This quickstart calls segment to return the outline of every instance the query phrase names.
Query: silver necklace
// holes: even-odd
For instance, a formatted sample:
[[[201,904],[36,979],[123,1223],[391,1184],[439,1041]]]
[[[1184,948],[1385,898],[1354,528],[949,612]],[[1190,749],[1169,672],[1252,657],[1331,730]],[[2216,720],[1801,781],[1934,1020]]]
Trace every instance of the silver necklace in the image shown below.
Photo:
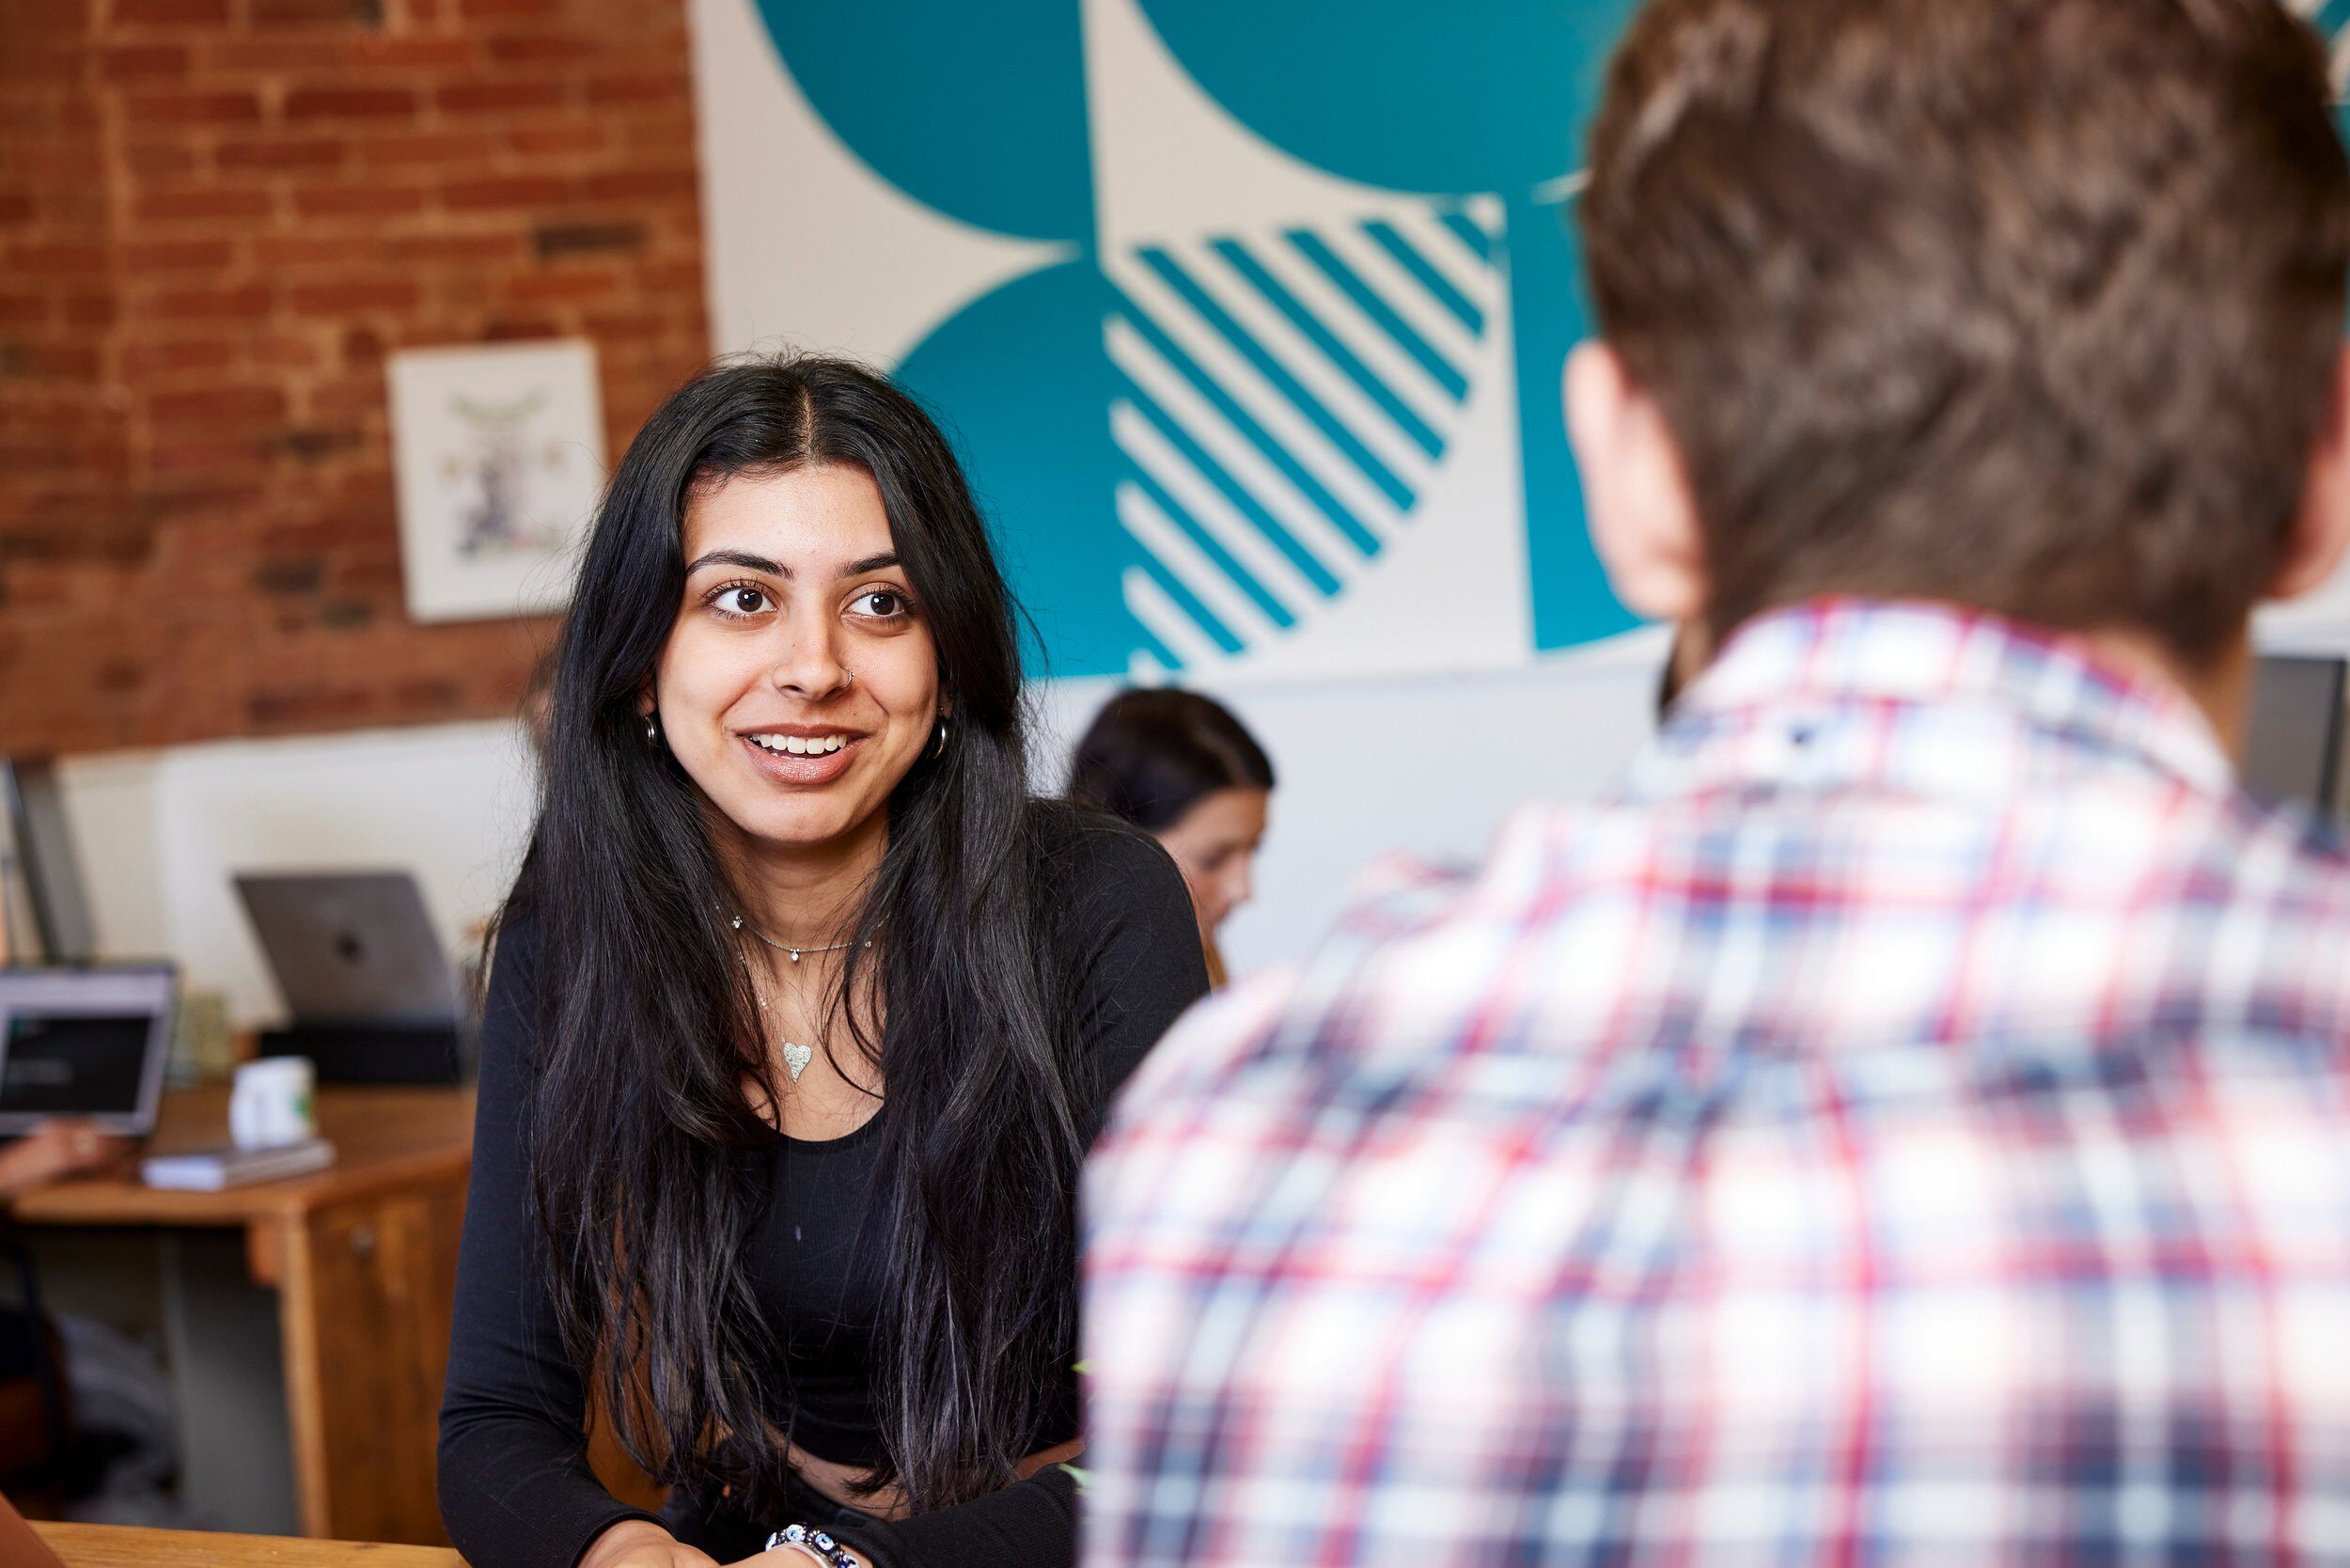
[[[843,950],[858,944],[854,939],[828,945],[796,945],[778,941],[747,923],[743,916],[737,915],[730,917],[730,926],[737,931],[745,931],[771,949],[787,953],[792,963],[799,963],[804,953],[823,953]],[[872,946],[871,939],[868,938],[860,945],[868,949]]]
[[[795,1085],[812,1058],[812,1047],[794,1042],[785,1041],[780,1043],[780,1049],[790,1080]],[[767,1001],[759,986],[746,953],[738,947],[738,959],[742,962],[758,1009],[762,1018],[762,1034],[766,1033],[765,1018],[769,1011]],[[742,924],[739,916],[734,922],[738,929]]]

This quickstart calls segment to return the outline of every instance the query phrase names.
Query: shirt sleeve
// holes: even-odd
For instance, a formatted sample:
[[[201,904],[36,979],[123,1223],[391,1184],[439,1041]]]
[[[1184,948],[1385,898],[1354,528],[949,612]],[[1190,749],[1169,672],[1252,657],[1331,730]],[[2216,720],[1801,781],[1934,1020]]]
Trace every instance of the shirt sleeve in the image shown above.
[[[1076,1494],[1073,1481],[1065,1468],[1054,1465],[1028,1479],[962,1505],[887,1522],[845,1527],[839,1531],[844,1543],[876,1568],[1067,1568],[1076,1562]]]
[[[439,1440],[438,1486],[443,1517],[451,1539],[472,1568],[571,1568],[597,1535],[621,1519],[653,1517],[615,1498],[596,1481],[586,1456],[584,1383],[563,1349],[540,1270],[541,1249],[532,1231],[523,1134],[535,1022],[536,925],[526,917],[509,922],[499,937],[485,1007],[474,1149]]]
[[[1182,1015],[1209,992],[1205,949],[1189,893],[1175,864],[1154,839],[1120,822],[1085,820],[1073,828],[1063,869],[1069,946],[1075,959],[1076,993],[1073,1019],[1078,1045],[1093,1078],[1084,1133],[1089,1142],[1100,1130],[1109,1105],[1136,1069]]]

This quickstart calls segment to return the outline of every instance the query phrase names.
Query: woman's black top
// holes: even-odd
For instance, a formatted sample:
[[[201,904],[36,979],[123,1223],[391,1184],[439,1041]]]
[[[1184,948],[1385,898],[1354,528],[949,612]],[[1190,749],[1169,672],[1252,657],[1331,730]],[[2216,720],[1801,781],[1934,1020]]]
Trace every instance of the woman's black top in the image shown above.
[[[570,1568],[596,1535],[619,1519],[650,1516],[613,1498],[594,1479],[584,1453],[584,1382],[565,1354],[546,1296],[524,1162],[523,1130],[536,1025],[537,923],[525,914],[501,932],[485,1012],[475,1147],[440,1439],[438,1489],[449,1536],[474,1568]],[[876,1173],[879,1116],[842,1138],[816,1143],[779,1136],[741,1156],[762,1172],[770,1198],[755,1219],[744,1254],[752,1292],[783,1355],[791,1438],[808,1453],[855,1466],[870,1466],[882,1453],[871,1373],[879,1284],[877,1243],[859,1231]],[[1177,1016],[1207,989],[1200,937],[1182,877],[1153,839],[1118,824],[1085,823],[1060,829],[1041,870],[1062,963],[1077,983],[1076,1045],[1099,1066],[1088,1130],[1097,1128],[1109,1096]],[[1067,1474],[1054,1469],[971,1503],[888,1524],[862,1523],[848,1531],[852,1544],[890,1568],[952,1563],[961,1568],[1053,1568],[1074,1561],[1073,1497]],[[750,1519],[684,1487],[659,1521],[723,1563],[754,1553],[785,1519]],[[1036,1448],[1054,1447],[1078,1433],[1074,1370]],[[813,1512],[822,1503],[802,1486],[794,1489]]]

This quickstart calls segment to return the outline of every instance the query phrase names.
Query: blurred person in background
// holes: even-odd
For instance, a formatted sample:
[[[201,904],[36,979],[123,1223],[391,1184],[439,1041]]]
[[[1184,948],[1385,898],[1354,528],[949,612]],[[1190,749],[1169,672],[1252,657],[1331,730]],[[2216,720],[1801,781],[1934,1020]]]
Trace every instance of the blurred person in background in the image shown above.
[[[1075,751],[1067,793],[1072,801],[1118,816],[1154,835],[1183,874],[1197,914],[1212,987],[1227,980],[1215,933],[1231,913],[1253,896],[1253,864],[1266,830],[1275,775],[1267,755],[1247,729],[1223,706],[1198,692],[1164,688],[1124,691],[1104,705]]]
[[[485,1011],[475,1152],[442,1421],[440,1496],[450,1536],[474,1568],[697,1568],[750,1558],[780,1529],[804,1532],[766,1560],[848,1568],[1066,1568],[1075,1558],[1075,1175],[1110,1094],[1207,980],[1181,875],[1147,834],[1031,794],[1014,612],[963,474],[931,418],[887,381],[847,361],[807,356],[713,368],[666,401],[632,442],[594,522],[559,648],[543,800],[523,872],[501,917]],[[594,1479],[584,1442],[591,1407],[669,1497],[658,1515],[621,1504]]]
[[[88,1517],[180,1524],[160,1491],[178,1467],[175,1433],[124,1435],[104,1394],[92,1399],[92,1384],[102,1380],[153,1404],[168,1404],[170,1388],[157,1367],[121,1336],[85,1320],[60,1320],[43,1309],[32,1259],[16,1237],[0,1227],[0,1487],[34,1513],[60,1516],[70,1502]],[[129,1161],[137,1144],[80,1118],[50,1118],[22,1136],[0,1141],[0,1222],[13,1201],[59,1182],[108,1171]],[[105,1507],[133,1490],[147,1512],[125,1516]],[[133,1488],[133,1479],[150,1480],[156,1484]]]
[[[1611,799],[1520,812],[1473,877],[1397,868],[1305,965],[1237,984],[1189,1016],[1147,1063],[1095,1156],[1087,1187],[1089,1565],[1731,1565],[2350,1561],[2350,863],[2308,816],[2254,803],[2234,783],[2254,603],[2327,581],[2350,540],[2350,366],[2342,344],[2350,190],[2321,39],[2272,0],[1651,0],[1614,56],[1577,209],[1602,336],[1568,362],[1568,415],[1595,545],[1627,605],[1700,633],[1711,658]]]

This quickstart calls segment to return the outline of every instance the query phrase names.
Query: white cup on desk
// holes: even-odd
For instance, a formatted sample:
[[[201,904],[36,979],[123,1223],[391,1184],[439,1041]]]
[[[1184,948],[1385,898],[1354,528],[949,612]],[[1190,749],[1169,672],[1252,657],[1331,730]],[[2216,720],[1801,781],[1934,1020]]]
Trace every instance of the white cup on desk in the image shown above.
[[[232,1142],[241,1150],[272,1148],[304,1141],[316,1136],[314,1065],[307,1058],[273,1056],[238,1066],[229,1103],[229,1124]]]

